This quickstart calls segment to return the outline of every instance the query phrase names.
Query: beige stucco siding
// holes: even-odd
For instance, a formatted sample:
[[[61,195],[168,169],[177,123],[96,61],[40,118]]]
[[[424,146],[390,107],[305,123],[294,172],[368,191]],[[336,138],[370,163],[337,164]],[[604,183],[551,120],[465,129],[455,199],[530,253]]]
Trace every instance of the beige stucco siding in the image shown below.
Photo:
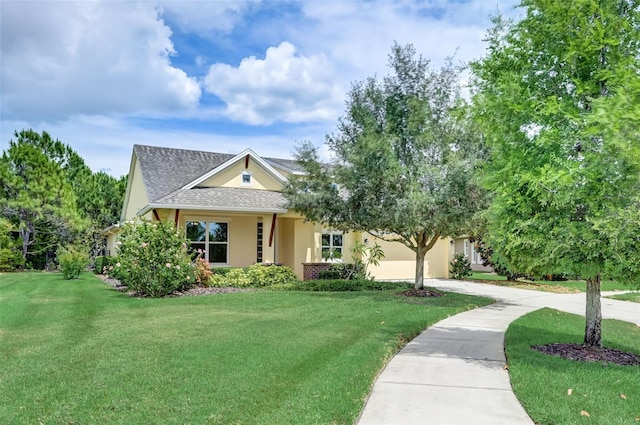
[[[368,236],[366,236],[369,240],[368,246],[377,242],[382,248],[385,254],[385,258],[380,262],[379,266],[371,266],[370,271],[376,279],[402,279],[413,280],[415,277],[415,252],[398,242],[390,242]],[[452,257],[452,250],[449,238],[445,239],[440,239],[429,252],[425,256],[424,274],[426,278],[447,278],[449,275],[449,263]]]
[[[228,263],[223,265],[235,267],[246,267],[255,263],[257,258],[257,228],[258,216],[252,216],[202,211],[181,211],[179,215],[179,227],[183,233],[187,221],[228,222]],[[175,215],[169,214],[170,220],[173,221]]]
[[[142,177],[142,174],[139,162],[136,158],[133,174],[134,175],[129,177],[132,179],[124,219],[129,220],[135,218],[139,210],[145,207],[149,203]]]
[[[473,251],[475,251],[475,247],[473,243],[471,243],[467,237],[464,237],[455,239],[455,253],[465,253],[465,241],[467,241],[467,250],[466,255],[469,261],[472,270],[477,271],[489,272],[493,271],[492,267],[483,265],[481,256],[478,254],[476,254],[474,259]]]
[[[227,168],[200,184],[200,186],[209,187],[226,187],[278,191],[282,189],[283,185],[273,175],[269,173],[258,163],[252,158],[250,158],[248,168],[245,168],[245,159],[243,158]],[[242,172],[247,172],[251,174],[251,184],[245,184],[242,181]]]

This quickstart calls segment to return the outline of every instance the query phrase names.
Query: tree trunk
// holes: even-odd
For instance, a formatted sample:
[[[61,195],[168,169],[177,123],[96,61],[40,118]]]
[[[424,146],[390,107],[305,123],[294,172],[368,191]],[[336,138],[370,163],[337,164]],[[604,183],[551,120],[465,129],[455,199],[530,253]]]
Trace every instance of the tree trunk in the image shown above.
[[[585,314],[586,318],[584,345],[592,347],[601,347],[601,325],[602,319],[600,286],[601,278],[599,273],[595,277],[587,279],[586,288],[586,310]]]
[[[415,283],[415,289],[420,289],[424,287],[424,259],[427,251],[424,247],[419,244],[415,250],[416,256],[416,260]]]
[[[27,228],[23,229],[20,229],[19,234],[22,239],[22,254],[23,258],[26,262],[28,251],[28,247],[30,243],[31,231]]]

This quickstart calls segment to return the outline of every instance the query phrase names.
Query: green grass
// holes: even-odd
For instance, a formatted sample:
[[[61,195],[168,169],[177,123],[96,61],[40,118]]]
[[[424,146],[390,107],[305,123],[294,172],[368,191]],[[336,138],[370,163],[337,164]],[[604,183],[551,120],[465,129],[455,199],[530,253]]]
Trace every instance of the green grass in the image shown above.
[[[582,280],[552,281],[539,280],[535,281],[520,279],[516,281],[507,281],[506,277],[497,275],[492,273],[480,272],[472,272],[472,274],[468,279],[496,285],[514,287],[525,289],[537,290],[558,293],[574,293],[586,291],[586,282]],[[633,288],[623,282],[606,280],[601,283],[601,291],[628,290]]]
[[[530,345],[543,345],[551,343],[582,343],[584,328],[584,317],[563,313],[549,309],[542,309],[524,316],[512,323],[508,329],[505,341],[511,381],[515,393],[535,423],[543,425],[552,424],[637,424],[640,416],[640,366],[619,366],[611,364],[577,362],[543,354],[531,349]],[[611,320],[603,320],[603,346],[640,354],[640,327],[630,323]],[[589,417],[580,415],[583,411],[589,413]],[[568,395],[569,388],[573,394]]]
[[[640,303],[640,292],[631,292],[629,293],[613,295],[608,297],[609,298],[626,301],[637,302],[635,303]]]
[[[155,299],[137,299],[115,291],[92,275],[84,274],[79,281],[64,281],[58,273],[0,274],[0,424],[330,424],[353,423],[361,409],[377,373],[402,344],[428,326],[452,314],[491,302],[486,299],[450,293],[441,298],[419,299],[396,296],[393,292],[325,293],[261,291],[194,297]]]
[[[468,279],[473,280],[483,280],[498,281],[506,281],[506,277],[505,276],[501,276],[494,273],[472,271],[472,275],[468,277]]]

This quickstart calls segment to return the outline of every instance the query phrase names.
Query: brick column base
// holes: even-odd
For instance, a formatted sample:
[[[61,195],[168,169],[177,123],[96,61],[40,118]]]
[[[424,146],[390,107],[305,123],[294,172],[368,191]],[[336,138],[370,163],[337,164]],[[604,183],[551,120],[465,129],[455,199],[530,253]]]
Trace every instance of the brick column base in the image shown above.
[[[320,271],[324,271],[329,269],[332,263],[303,263],[303,280],[307,281],[308,280],[318,279],[318,275]]]

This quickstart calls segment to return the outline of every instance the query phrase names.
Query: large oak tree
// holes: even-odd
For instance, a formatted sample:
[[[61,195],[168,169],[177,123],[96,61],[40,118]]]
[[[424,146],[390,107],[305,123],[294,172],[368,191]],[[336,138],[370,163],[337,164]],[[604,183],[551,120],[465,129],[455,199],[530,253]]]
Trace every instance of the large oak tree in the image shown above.
[[[485,184],[494,196],[487,214],[491,248],[505,257],[516,270],[530,274],[569,273],[586,278],[587,300],[584,344],[597,347],[601,345],[600,281],[603,277],[636,280],[640,277],[640,4],[637,0],[577,0],[571,1],[523,0],[520,5],[527,14],[515,24],[498,16],[488,34],[488,55],[473,64],[475,113],[482,127],[490,157],[484,168]]]
[[[327,144],[334,158],[330,164],[321,164],[317,150],[309,142],[298,148],[297,157],[308,173],[304,178],[291,180],[285,191],[290,207],[315,222],[323,223],[332,228],[347,231],[363,231],[386,240],[397,241],[414,251],[416,260],[415,288],[423,287],[425,254],[443,237],[455,236],[464,231],[481,204],[482,198],[472,178],[478,154],[477,149],[478,136],[472,130],[460,92],[459,70],[449,61],[440,70],[431,70],[428,61],[417,55],[413,47],[395,45],[389,57],[390,74],[379,81],[375,76],[354,84],[348,96],[346,113],[339,121],[336,133],[327,136]]]

